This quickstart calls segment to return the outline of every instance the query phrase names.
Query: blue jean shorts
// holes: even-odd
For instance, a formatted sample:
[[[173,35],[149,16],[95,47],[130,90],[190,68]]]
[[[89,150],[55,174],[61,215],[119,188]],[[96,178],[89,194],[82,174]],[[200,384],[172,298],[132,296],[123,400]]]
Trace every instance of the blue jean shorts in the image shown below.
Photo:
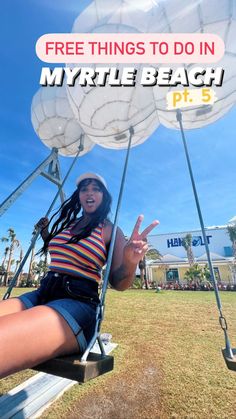
[[[60,274],[51,271],[42,279],[40,287],[37,290],[23,294],[16,298],[19,298],[27,309],[40,305],[45,305],[51,307],[55,310],[67,321],[77,340],[80,352],[83,353],[88,345],[95,331],[96,317],[96,309],[99,302],[98,295],[96,290],[97,284],[92,284],[92,290],[90,284],[89,285],[87,290],[83,283],[81,288],[81,281],[68,275]]]

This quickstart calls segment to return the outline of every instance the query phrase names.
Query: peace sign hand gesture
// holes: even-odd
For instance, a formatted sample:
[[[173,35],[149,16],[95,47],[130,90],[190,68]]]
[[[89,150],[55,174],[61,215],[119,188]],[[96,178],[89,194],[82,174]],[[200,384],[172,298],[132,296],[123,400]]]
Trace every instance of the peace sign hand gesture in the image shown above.
[[[147,236],[159,223],[159,221],[155,220],[147,227],[146,227],[142,233],[139,233],[139,229],[144,218],[144,216],[140,215],[137,220],[130,238],[124,248],[123,258],[124,262],[126,262],[132,264],[137,265],[139,261],[143,258],[148,249],[147,240]]]

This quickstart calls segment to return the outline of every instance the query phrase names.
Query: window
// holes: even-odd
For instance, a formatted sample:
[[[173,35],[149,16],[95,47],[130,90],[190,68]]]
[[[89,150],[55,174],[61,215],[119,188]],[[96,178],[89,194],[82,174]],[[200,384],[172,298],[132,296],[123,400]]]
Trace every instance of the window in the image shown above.
[[[176,268],[172,268],[174,269],[170,269],[166,271],[166,281],[169,282],[174,282],[179,281],[179,276],[178,269]]]
[[[228,246],[229,247],[224,247],[224,255],[225,257],[229,257],[233,256],[233,251],[232,247]]]

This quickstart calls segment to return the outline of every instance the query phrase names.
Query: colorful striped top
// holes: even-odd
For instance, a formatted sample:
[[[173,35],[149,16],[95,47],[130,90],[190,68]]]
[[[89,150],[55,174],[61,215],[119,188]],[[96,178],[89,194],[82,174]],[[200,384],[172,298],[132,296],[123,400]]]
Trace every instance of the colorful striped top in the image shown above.
[[[49,267],[50,270],[60,273],[64,273],[73,276],[96,281],[96,282],[100,282],[101,276],[101,270],[106,262],[107,255],[106,246],[103,237],[103,227],[100,223],[91,233],[91,235],[75,243],[68,243],[72,236],[70,230],[66,229],[61,232],[51,240],[48,247],[51,259]]]

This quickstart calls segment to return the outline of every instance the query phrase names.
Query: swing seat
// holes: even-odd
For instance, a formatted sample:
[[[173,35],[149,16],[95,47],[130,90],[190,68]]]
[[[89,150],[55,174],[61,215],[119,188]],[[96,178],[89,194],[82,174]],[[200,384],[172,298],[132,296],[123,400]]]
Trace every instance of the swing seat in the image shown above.
[[[228,368],[229,369],[233,371],[236,371],[236,348],[232,348],[233,356],[234,354],[233,358],[230,358],[227,352],[225,347],[223,350],[222,348],[222,353],[225,361]]]
[[[87,382],[87,381],[113,370],[114,366],[114,357],[109,355],[103,355],[94,353],[90,353],[88,357],[86,362],[81,362],[81,358],[76,354],[56,358],[47,361],[38,365],[33,368],[34,370],[58,376],[83,383]]]

